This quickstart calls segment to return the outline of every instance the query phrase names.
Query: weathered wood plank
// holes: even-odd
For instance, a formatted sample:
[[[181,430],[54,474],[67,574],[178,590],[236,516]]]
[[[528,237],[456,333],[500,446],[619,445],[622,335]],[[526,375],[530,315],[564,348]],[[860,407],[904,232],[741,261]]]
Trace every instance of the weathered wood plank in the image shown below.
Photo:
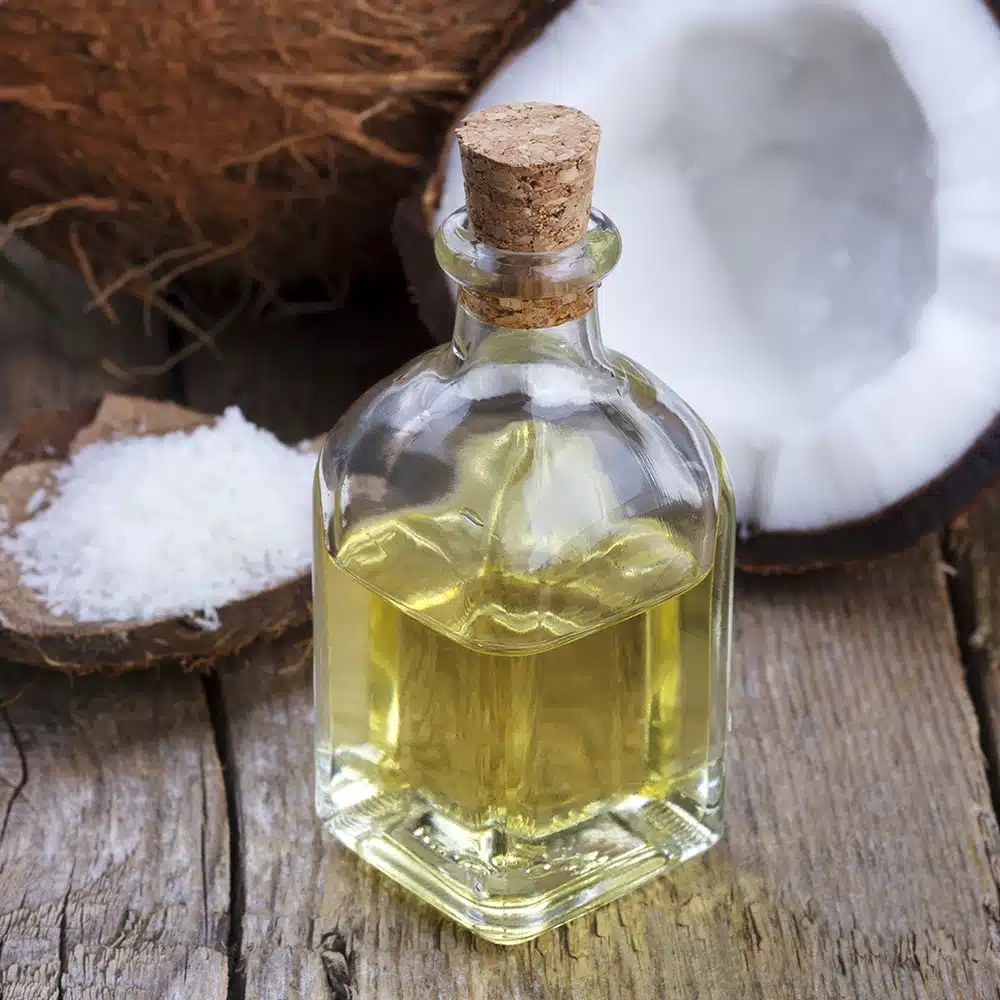
[[[222,670],[222,685],[238,764],[246,902],[243,935],[248,997],[423,998],[645,998],[995,997],[1000,989],[998,890],[1000,846],[952,627],[938,549],[930,546],[865,571],[795,580],[742,580],[738,600],[729,831],[724,845],[684,870],[528,946],[506,950],[476,941],[404,894],[320,835],[312,818],[310,674],[301,635],[255,649]]]
[[[225,998],[228,983],[226,945],[229,915],[229,839],[223,783],[200,678],[175,672],[143,673],[128,677],[79,679],[0,662],[0,996],[12,1000],[169,998],[177,1000]],[[98,319],[85,325],[86,351],[77,355],[32,307],[0,290],[0,438],[27,408],[65,406],[121,384],[95,364],[95,354],[127,363],[162,360],[167,354],[162,329],[151,336],[135,327],[135,304],[122,304],[120,328]],[[87,293],[63,271],[24,252],[33,274],[70,315],[81,308]],[[131,386],[130,391],[155,391],[163,386],[155,381]]]
[[[180,672],[80,679],[6,664],[0,679],[0,881],[0,995],[6,998],[223,998],[226,992],[229,873],[228,835],[222,779],[199,681]]]
[[[951,537],[957,579],[955,588],[961,603],[963,638],[969,654],[971,679],[980,703],[986,749],[994,769],[992,777],[996,794],[1000,794],[1000,774],[995,772],[1000,763],[1000,486],[985,494],[976,505],[953,526]]]

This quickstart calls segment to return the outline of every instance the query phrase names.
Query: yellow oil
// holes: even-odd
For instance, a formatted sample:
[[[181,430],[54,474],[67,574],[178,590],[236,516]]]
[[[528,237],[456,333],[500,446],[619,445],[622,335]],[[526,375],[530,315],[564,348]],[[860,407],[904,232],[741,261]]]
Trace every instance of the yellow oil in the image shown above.
[[[517,573],[468,544],[469,512],[452,508],[366,522],[342,539],[336,558],[330,554],[327,526],[318,523],[314,577],[318,810],[339,839],[445,912],[493,941],[522,941],[631,887],[712,844],[719,834],[726,677],[720,666],[727,655],[729,562],[706,574],[665,525],[653,519],[626,521],[551,568]]]

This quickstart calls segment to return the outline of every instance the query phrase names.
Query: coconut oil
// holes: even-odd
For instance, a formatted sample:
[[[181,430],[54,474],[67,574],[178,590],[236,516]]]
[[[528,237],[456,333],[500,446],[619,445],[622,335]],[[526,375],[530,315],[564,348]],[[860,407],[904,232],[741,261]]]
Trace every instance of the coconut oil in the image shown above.
[[[315,501],[314,618],[317,812],[328,829],[352,850],[450,917],[487,939],[508,944],[524,941],[613,898],[709,848],[722,835],[734,534],[733,498],[724,463],[708,430],[688,407],[655,378],[602,345],[593,290],[618,258],[618,231],[573,190],[561,201],[554,195],[593,176],[585,158],[590,120],[567,109],[532,106],[503,115],[480,134],[522,171],[523,142],[504,144],[509,122],[522,120],[531,135],[559,134],[530,168],[525,198],[540,199],[531,212],[517,212],[512,224],[544,227],[552,205],[581,201],[585,232],[573,243],[546,253],[508,252],[470,237],[467,215],[458,212],[438,233],[438,260],[461,285],[453,343],[427,353],[364,396],[330,434],[319,459]],[[506,193],[517,188],[517,176],[497,184]]]
[[[721,833],[733,511],[728,495],[715,540],[716,559],[705,572],[667,525],[654,519],[625,522],[575,558],[533,575],[491,564],[482,536],[498,529],[466,506],[375,520],[347,536],[333,556],[329,524],[317,523],[315,564],[315,638],[318,814],[339,838],[416,893],[468,926],[485,913],[490,924],[475,927],[481,935],[507,944],[533,936],[571,913],[602,902],[711,846]],[[492,509],[507,509],[512,501],[500,494]]]

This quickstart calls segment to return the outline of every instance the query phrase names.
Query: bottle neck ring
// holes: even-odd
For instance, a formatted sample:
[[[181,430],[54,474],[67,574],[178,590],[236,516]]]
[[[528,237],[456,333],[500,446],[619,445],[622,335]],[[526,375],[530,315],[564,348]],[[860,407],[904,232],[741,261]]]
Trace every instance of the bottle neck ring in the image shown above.
[[[459,303],[486,323],[506,328],[535,329],[554,327],[578,318],[593,309],[595,289],[620,258],[621,242],[617,227],[605,216],[592,208],[588,228],[579,241],[558,250],[542,252],[525,252],[502,250],[488,246],[476,239],[469,228],[467,212],[464,207],[450,214],[439,227],[435,242],[435,252],[440,266],[459,285]]]

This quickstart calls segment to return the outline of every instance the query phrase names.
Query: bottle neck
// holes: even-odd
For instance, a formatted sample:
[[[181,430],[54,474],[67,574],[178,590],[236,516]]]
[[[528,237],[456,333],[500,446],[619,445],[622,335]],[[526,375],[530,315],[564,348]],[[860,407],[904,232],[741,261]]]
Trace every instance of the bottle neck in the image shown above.
[[[452,212],[440,225],[435,241],[435,252],[441,268],[458,284],[458,299],[452,347],[460,360],[487,355],[497,358],[522,356],[527,348],[535,358],[540,351],[554,357],[573,358],[578,362],[607,365],[595,303],[596,290],[617,262],[622,248],[617,229],[602,213],[592,209],[589,227],[577,243],[555,250],[531,253],[493,248],[477,240],[469,230],[465,208]]]
[[[461,361],[470,361],[486,357],[496,360],[512,354],[521,355],[526,350],[537,356],[557,357],[580,364],[606,365],[608,361],[601,334],[597,309],[592,291],[589,298],[589,308],[563,321],[544,326],[518,326],[506,321],[499,323],[492,318],[484,318],[480,309],[474,309],[460,296],[456,311],[456,318],[452,340],[453,351]]]

